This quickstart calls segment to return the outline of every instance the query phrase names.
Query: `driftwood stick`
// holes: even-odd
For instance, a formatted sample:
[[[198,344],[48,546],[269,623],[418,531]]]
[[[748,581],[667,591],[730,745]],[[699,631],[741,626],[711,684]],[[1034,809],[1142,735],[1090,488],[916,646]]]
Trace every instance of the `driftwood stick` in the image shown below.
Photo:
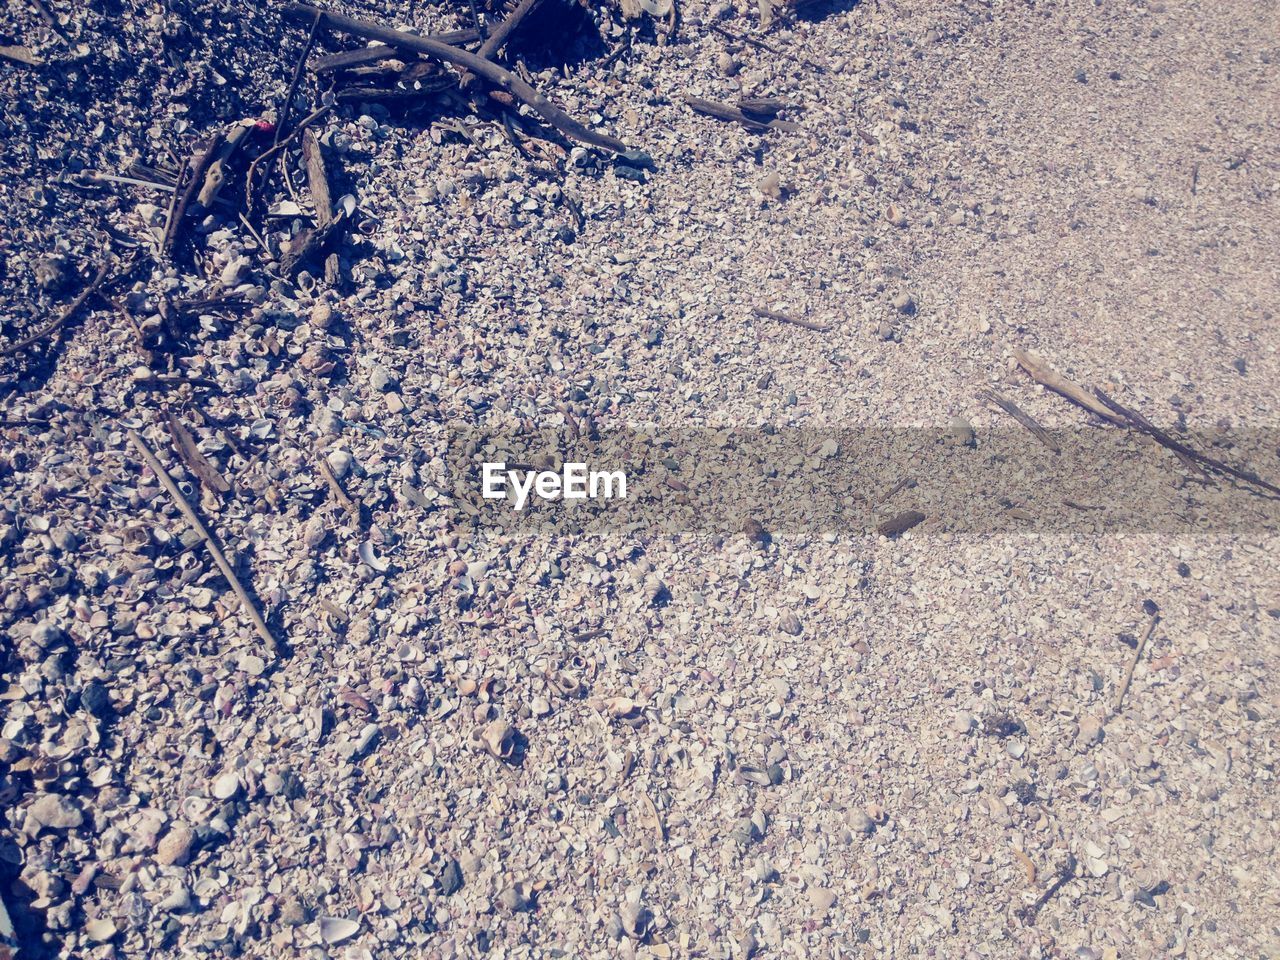
[[[285,134],[285,129],[291,113],[293,101],[308,58],[312,50],[320,28],[321,14],[317,11],[305,45],[296,63],[289,87],[280,111],[280,115],[277,121],[273,143],[278,144]]]
[[[798,132],[801,128],[797,124],[777,119],[769,120],[756,119],[737,107],[710,101],[687,94],[683,98],[689,106],[697,112],[723,120],[738,123],[755,132],[779,131],[784,132]]]
[[[1276,496],[1280,496],[1280,487],[1269,482],[1248,471],[1240,469],[1202,453],[1182,443],[1151,423],[1141,414],[1122,405],[1108,396],[1101,390],[1095,389],[1096,397],[1129,425],[1185,459],[1241,481],[1258,487]]]
[[[253,121],[241,121],[230,126],[216,157],[209,166],[197,197],[197,202],[203,207],[207,209],[214,204],[226,180],[226,166],[248,136],[253,127]]]
[[[1014,359],[1033,379],[1107,421],[1125,426],[1126,421],[1110,410],[1077,384],[1062,376],[1046,364],[1042,359],[1028,351],[1018,348],[1013,351]]]
[[[0,58],[22,65],[32,67],[40,67],[44,65],[44,61],[31,51],[28,47],[16,45],[2,45],[0,49]]]
[[[276,640],[264,620],[255,603],[237,577],[217,540],[204,524],[187,501],[174,481],[137,431],[129,428],[127,435],[148,467],[164,487],[191,527],[204,541],[220,570],[232,588],[272,656],[278,656],[279,648]]]
[[[829,326],[805,319],[792,316],[760,307],[752,307],[752,314],[758,317],[787,323],[818,332],[826,332],[830,330]]]
[[[171,257],[181,232],[181,225],[190,206],[202,187],[206,173],[217,155],[224,138],[223,134],[219,132],[212,136],[202,144],[190,165],[190,178],[175,194],[175,202],[171,207],[162,244],[162,254]]]
[[[491,59],[503,46],[525,18],[540,4],[543,0],[521,0],[518,6],[497,27],[484,42],[479,49],[477,55],[484,59]]]
[[[1147,628],[1137,645],[1117,694],[1112,713],[1117,715],[1122,707],[1124,698],[1131,684],[1136,667],[1149,640],[1153,633],[1160,618],[1158,612],[1151,615]]]
[[[553,104],[524,80],[507,70],[474,54],[427,37],[395,30],[389,27],[320,10],[323,24],[334,30],[418,52],[472,72],[515,96],[568,137],[579,142],[615,152],[625,152],[627,146],[616,138],[590,129]],[[307,4],[289,3],[283,7],[283,16],[292,19],[310,19],[319,8]]]
[[[380,62],[384,60],[403,58],[405,52],[390,45],[375,45],[368,47],[325,55],[317,58],[310,65],[311,72],[320,75],[351,69]],[[481,38],[475,29],[468,28],[437,34],[428,35],[429,38],[446,44],[457,46],[473,42]]]
[[[110,266],[110,261],[101,263],[94,278],[84,290],[54,319],[32,334],[14,343],[0,348],[0,356],[11,356],[51,335],[63,326],[105,282]]]
[[[1061,452],[1060,446],[1046,430],[1035,419],[1025,412],[1012,401],[1004,397],[994,390],[986,389],[980,392],[979,397],[1000,408],[1024,427],[1056,454]]]

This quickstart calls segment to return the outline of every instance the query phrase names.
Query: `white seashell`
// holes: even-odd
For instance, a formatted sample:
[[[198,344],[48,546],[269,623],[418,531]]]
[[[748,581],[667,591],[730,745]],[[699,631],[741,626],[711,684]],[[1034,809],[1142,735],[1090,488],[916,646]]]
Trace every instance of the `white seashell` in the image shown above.
[[[365,540],[358,547],[359,558],[363,562],[374,570],[381,573],[386,572],[389,568],[386,562],[376,556],[372,541]]]
[[[355,935],[360,930],[360,923],[347,919],[323,916],[319,920],[320,933],[325,942],[332,944],[342,943]]]

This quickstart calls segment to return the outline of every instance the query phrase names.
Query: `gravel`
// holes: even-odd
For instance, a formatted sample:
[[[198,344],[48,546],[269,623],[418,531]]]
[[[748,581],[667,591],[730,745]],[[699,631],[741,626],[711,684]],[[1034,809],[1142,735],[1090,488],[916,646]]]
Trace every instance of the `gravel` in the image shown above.
[[[157,252],[171,194],[86,176],[179,162],[208,131],[276,115],[305,35],[266,10],[200,0],[162,10],[127,1],[114,13],[50,2],[69,43],[21,4],[8,31],[50,65],[0,64],[3,122],[0,344],[15,342],[74,299],[108,249],[122,264],[110,288],[43,343],[0,361],[0,896],[31,956],[656,956],[1256,957],[1280,950],[1275,773],[1280,605],[1275,526],[1199,529],[1180,513],[1157,530],[957,533],[919,512],[909,482],[876,505],[890,528],[798,530],[739,516],[731,526],[640,538],[619,524],[597,531],[500,529],[458,510],[448,470],[459,437],[497,442],[523,427],[552,424],[585,438],[643,424],[666,436],[881,428],[972,453],[1015,426],[976,397],[995,388],[1052,431],[1090,435],[1109,429],[1019,374],[1011,350],[1023,346],[1168,425],[1209,432],[1227,455],[1274,479],[1277,354],[1273,339],[1278,175],[1275,47],[1270,6],[857,4],[778,18],[762,49],[724,36],[755,35],[754,5],[683,3],[677,36],[602,8],[572,50],[517,50],[532,81],[574,116],[644,152],[624,159],[511,131],[464,104],[407,115],[382,103],[344,103],[315,127],[347,218],[332,280],[321,262],[288,278],[228,207],[186,221],[190,245],[173,263]],[[283,648],[267,650],[205,546],[127,440],[137,428],[231,558]],[[732,104],[742,96],[784,98],[800,131],[761,134],[690,111],[681,93]],[[312,222],[301,161],[292,152],[266,203],[295,205],[257,222],[271,251]],[[436,32],[468,25],[467,7],[358,3],[348,12]],[[1134,456],[1167,457],[1168,495],[1184,507],[1208,493],[1174,458],[1134,438]],[[1016,509],[998,472],[967,493],[975,508]],[[694,447],[670,452],[672,480],[696,491]],[[1112,707],[1150,617],[1160,614],[1118,713]],[[812,322],[817,329],[755,315],[754,306]],[[306,77],[295,116],[320,95]]]

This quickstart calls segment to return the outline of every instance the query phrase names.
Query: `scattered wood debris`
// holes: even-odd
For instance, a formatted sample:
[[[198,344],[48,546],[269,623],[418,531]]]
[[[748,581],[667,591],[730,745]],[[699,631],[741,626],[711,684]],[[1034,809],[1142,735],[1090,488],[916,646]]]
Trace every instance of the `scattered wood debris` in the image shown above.
[[[557,107],[519,76],[473,53],[427,37],[396,30],[390,27],[337,14],[307,4],[289,3],[283,7],[283,15],[290,19],[310,20],[319,12],[323,25],[331,29],[420,53],[470,71],[511,94],[570,139],[617,153],[625,152],[627,148],[623,142],[611,136],[588,128]]]
[[[907,510],[899,513],[890,518],[883,521],[877,525],[877,530],[883,537],[894,538],[916,526],[926,519],[926,515],[918,510]]]

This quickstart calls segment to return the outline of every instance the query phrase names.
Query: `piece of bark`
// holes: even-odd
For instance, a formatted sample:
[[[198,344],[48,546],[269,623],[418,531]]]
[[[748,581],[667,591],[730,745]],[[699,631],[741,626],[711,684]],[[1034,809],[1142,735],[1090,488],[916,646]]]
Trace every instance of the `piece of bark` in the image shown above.
[[[797,132],[801,129],[798,124],[776,119],[763,121],[750,116],[738,107],[707,100],[686,94],[683,100],[697,112],[730,122],[737,122],[753,132],[779,131],[784,132]]]
[[[0,58],[26,66],[39,67],[44,66],[44,61],[25,46],[9,45],[2,45],[0,49]]]
[[[1124,425],[1125,421],[1105,406],[1080,386],[1059,374],[1045,363],[1039,356],[1017,347],[1013,352],[1015,360],[1034,380],[1098,416],[1113,423]]]
[[[213,205],[226,180],[226,165],[238,150],[255,125],[253,120],[236,122],[228,130],[214,160],[210,163],[196,200],[206,210]]]
[[[231,487],[212,462],[208,460],[198,448],[194,439],[185,426],[171,412],[165,411],[166,423],[174,443],[174,448],[192,472],[207,488],[223,496],[231,491]]]
[[[239,600],[272,657],[279,656],[279,647],[276,639],[268,627],[257,606],[237,576],[216,538],[208,529],[187,501],[172,478],[136,430],[128,429],[127,435],[148,467],[168,493],[190,526],[205,543],[220,570]]]
[[[302,153],[307,174],[309,188],[316,211],[316,225],[323,229],[328,227],[333,223],[334,213],[328,175],[321,145],[313,129],[307,128],[302,135]]]
[[[1026,413],[1012,401],[1004,397],[994,390],[987,389],[980,392],[979,396],[998,407],[1011,416],[1056,454],[1061,452],[1060,446],[1053,438],[1036,420]]]
[[[553,104],[524,80],[511,72],[470,52],[426,37],[399,31],[383,25],[344,16],[303,3],[288,3],[282,8],[283,15],[290,19],[310,20],[319,12],[322,16],[324,25],[334,30],[421,53],[469,71],[507,91],[519,99],[567,137],[582,143],[619,153],[628,150],[623,142],[609,135],[590,129]]]
[[[922,522],[926,519],[926,515],[920,511],[912,510],[906,510],[878,524],[877,529],[881,535],[891,538],[896,537]]]
[[[793,108],[795,105],[787,101],[777,98],[755,98],[745,97],[738,100],[737,105],[740,110],[752,118],[765,122],[775,117],[780,112],[785,109]]]

